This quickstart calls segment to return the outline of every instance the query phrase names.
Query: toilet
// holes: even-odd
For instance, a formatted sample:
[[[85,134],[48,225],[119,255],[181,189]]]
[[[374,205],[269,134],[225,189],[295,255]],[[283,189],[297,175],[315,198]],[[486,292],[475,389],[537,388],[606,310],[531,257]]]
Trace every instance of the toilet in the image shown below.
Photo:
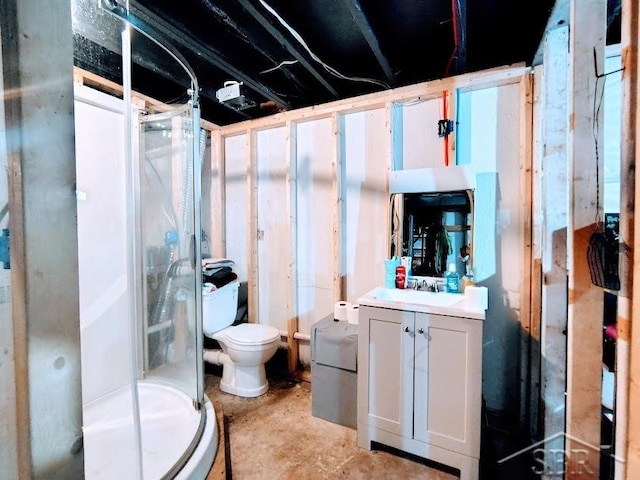
[[[217,340],[222,349],[204,350],[203,357],[206,362],[224,367],[220,387],[222,391],[242,397],[256,397],[265,393],[269,387],[265,370],[265,363],[273,357],[280,343],[280,331],[272,326],[250,323],[242,323],[232,327],[237,313],[239,281],[233,281],[211,292],[203,292],[202,306],[203,332],[206,337]]]

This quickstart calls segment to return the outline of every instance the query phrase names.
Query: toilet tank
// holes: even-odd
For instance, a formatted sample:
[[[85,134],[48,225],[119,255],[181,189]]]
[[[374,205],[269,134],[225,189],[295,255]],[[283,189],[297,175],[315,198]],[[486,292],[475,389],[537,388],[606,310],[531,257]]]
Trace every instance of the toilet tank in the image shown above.
[[[237,312],[239,281],[233,281],[211,292],[203,292],[202,299],[203,331],[206,336],[210,336],[219,331],[231,325],[235,320]]]

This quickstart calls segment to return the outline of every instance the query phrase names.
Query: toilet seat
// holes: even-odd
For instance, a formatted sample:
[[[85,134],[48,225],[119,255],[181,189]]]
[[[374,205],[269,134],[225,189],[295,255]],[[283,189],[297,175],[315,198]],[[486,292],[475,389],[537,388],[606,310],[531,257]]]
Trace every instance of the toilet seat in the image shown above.
[[[243,323],[236,326],[226,328],[221,332],[229,341],[238,345],[251,346],[249,345],[255,346],[268,344],[280,339],[280,332],[275,327],[267,325]]]

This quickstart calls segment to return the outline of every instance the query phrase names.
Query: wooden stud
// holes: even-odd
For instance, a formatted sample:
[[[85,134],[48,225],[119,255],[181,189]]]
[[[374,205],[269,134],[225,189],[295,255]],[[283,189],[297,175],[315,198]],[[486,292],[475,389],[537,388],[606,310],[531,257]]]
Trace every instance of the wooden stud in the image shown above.
[[[248,231],[247,255],[248,261],[248,316],[249,322],[259,323],[258,268],[258,252],[257,243],[259,238],[258,213],[258,204],[257,158],[256,143],[256,132],[253,130],[249,130],[246,137],[247,141],[247,213],[249,226]]]
[[[226,220],[226,211],[224,207],[226,199],[225,184],[224,139],[220,134],[220,130],[215,130],[211,132],[211,176],[212,182],[210,198],[211,225],[210,229],[211,233],[211,242],[212,256],[220,258],[226,257],[226,234],[225,230]]]
[[[615,479],[640,478],[640,412],[634,407],[640,404],[640,327],[636,325],[640,306],[640,289],[634,287],[634,278],[640,275],[640,257],[635,255],[635,238],[640,238],[640,225],[635,222],[635,205],[640,202],[640,186],[635,160],[640,153],[640,143],[637,138],[640,127],[640,115],[638,104],[640,97],[640,69],[639,56],[640,30],[639,26],[640,6],[636,0],[622,0],[622,38],[621,42],[623,67],[621,104],[623,108],[622,127],[620,226],[620,234],[622,249],[620,257],[621,290],[618,297],[616,365],[616,385],[615,428],[616,456],[624,461],[615,463]]]
[[[521,206],[523,229],[523,256],[521,290],[522,299],[520,314],[520,349],[521,353],[520,372],[520,419],[529,425],[531,418],[530,388],[531,367],[530,360],[532,319],[531,304],[532,282],[532,179],[532,128],[533,122],[532,111],[532,99],[533,91],[531,74],[526,74],[521,77],[520,88],[521,95],[520,110],[520,138],[519,147],[521,194]]]
[[[602,327],[603,293],[601,288],[592,284],[587,258],[590,237],[597,230],[596,217],[602,213],[597,210],[594,200],[600,184],[600,200],[603,193],[603,155],[597,155],[597,144],[603,145],[602,129],[594,128],[603,124],[602,111],[594,108],[603,87],[602,81],[598,84],[595,74],[602,72],[604,56],[606,5],[605,0],[571,0],[570,7],[569,64],[570,77],[569,114],[569,194],[568,251],[569,293],[567,353],[567,394],[565,451],[567,455],[566,479],[583,478],[588,467],[588,474],[598,478],[600,466],[602,365]],[[599,178],[594,174],[599,171]],[[594,50],[596,58],[594,66]]]
[[[297,130],[295,122],[287,122],[286,144],[287,182],[286,198],[288,214],[289,241],[288,250],[290,254],[290,260],[288,264],[288,270],[289,284],[286,309],[287,315],[288,373],[293,374],[298,369],[299,361],[299,341],[293,337],[298,330],[297,287],[298,283],[297,268],[297,237],[296,233],[297,213],[297,158],[296,149],[297,139],[296,134]]]
[[[332,196],[335,202],[332,221],[333,239],[333,279],[334,301],[345,300],[346,290],[344,282],[345,281],[344,250],[345,236],[346,234],[344,226],[345,210],[345,202],[343,189],[344,171],[341,148],[341,140],[340,116],[334,113],[331,117],[331,128],[333,136],[333,144],[331,164],[332,168]]]

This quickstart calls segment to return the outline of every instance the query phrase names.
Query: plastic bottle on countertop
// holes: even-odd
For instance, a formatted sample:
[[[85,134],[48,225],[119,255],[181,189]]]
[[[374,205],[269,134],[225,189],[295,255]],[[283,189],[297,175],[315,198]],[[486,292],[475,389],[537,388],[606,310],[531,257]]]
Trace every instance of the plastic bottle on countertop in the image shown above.
[[[464,285],[465,287],[468,286],[474,285],[474,277],[473,272],[470,266],[468,264],[466,267],[466,271]]]
[[[406,285],[406,267],[401,264],[396,267],[396,288],[400,289],[404,289]]]
[[[445,291],[449,293],[459,293],[460,287],[459,282],[460,284],[460,277],[456,271],[456,267],[454,263],[450,263],[448,271],[445,277]]]

